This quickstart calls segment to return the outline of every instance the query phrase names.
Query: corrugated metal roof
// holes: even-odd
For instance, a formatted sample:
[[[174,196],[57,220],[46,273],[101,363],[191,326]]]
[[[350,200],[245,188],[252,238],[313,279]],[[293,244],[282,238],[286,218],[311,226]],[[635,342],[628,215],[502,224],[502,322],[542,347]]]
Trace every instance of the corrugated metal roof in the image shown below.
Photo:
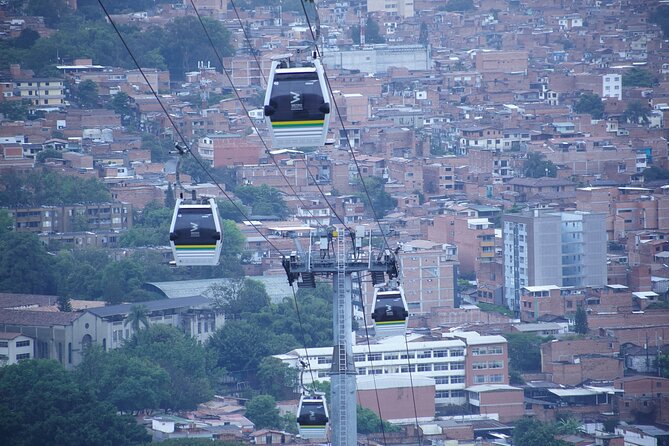
[[[202,305],[208,305],[211,303],[211,299],[203,296],[191,296],[172,299],[166,299],[136,303],[130,303],[90,309],[87,311],[99,317],[107,317],[117,315],[127,315],[133,305],[143,305],[147,307],[149,312],[187,307]]]

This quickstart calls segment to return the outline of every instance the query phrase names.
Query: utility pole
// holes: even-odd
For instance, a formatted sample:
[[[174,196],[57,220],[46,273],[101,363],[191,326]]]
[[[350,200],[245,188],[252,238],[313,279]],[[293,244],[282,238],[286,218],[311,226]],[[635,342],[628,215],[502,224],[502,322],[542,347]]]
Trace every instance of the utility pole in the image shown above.
[[[330,422],[332,446],[357,446],[356,395],[356,373],[352,348],[352,282],[351,275],[368,271],[374,276],[385,275],[396,276],[397,272],[394,255],[388,250],[374,256],[371,247],[371,232],[360,226],[352,233],[347,229],[337,229],[332,227],[325,231],[311,234],[308,252],[294,251],[289,258],[284,258],[283,263],[290,284],[301,278],[297,283],[299,287],[315,287],[314,276],[331,276],[333,281],[333,352],[332,365],[330,373],[331,387],[330,403],[332,408]],[[315,242],[314,236],[318,238],[319,253],[312,256],[312,248]],[[351,251],[346,248],[349,241],[352,247]],[[367,238],[367,247],[362,245]]]

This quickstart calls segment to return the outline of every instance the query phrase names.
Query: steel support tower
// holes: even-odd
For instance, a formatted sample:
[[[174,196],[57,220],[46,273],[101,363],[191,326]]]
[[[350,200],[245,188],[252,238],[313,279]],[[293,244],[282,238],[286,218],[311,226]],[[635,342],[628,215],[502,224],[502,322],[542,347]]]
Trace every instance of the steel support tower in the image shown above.
[[[299,287],[315,286],[314,276],[331,276],[333,281],[333,352],[332,365],[330,373],[331,389],[330,401],[331,405],[331,441],[333,446],[357,446],[356,391],[356,372],[353,359],[352,300],[352,274],[368,271],[377,277],[387,274],[391,277],[396,276],[397,272],[394,255],[387,250],[374,257],[371,248],[371,233],[363,228],[356,228],[355,234],[350,234],[346,229],[340,232],[335,229],[317,236],[320,240],[320,252],[316,255],[312,255],[313,235],[310,235],[310,248],[308,252],[293,252],[289,258],[283,261],[291,285],[301,277],[302,281],[297,283]],[[366,237],[369,246],[363,247],[363,241]],[[347,250],[347,244],[351,245],[353,249]]]

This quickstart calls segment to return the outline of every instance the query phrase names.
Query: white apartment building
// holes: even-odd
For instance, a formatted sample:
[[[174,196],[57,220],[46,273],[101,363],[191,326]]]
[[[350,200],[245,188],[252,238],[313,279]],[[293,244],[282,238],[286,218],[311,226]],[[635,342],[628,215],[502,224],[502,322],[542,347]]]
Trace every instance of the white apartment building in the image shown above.
[[[457,405],[466,403],[465,388],[476,382],[508,384],[507,355],[506,339],[501,336],[482,336],[474,332],[461,333],[445,334],[448,338],[436,339],[419,334],[407,334],[406,339],[402,336],[385,338],[374,344],[358,344],[353,346],[354,361],[358,376],[373,375],[407,375],[411,372],[412,376],[433,378],[435,382],[435,405]],[[332,347],[297,349],[274,357],[293,367],[298,367],[301,361],[309,363],[309,370],[303,374],[303,383],[308,386],[314,381],[328,381],[332,362]],[[487,370],[481,374],[481,378],[476,378],[474,369],[479,370],[487,369],[489,365],[496,369],[492,374]]]
[[[619,99],[617,100],[622,100],[622,76],[619,74],[606,74],[602,76],[602,97],[604,98],[609,97]]]

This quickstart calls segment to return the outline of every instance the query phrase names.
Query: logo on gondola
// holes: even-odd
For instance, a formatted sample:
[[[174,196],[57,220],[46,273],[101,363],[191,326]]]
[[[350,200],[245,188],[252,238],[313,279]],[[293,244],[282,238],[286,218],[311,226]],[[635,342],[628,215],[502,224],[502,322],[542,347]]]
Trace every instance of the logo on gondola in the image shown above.
[[[291,90],[290,94],[292,95],[291,104],[291,111],[296,111],[303,110],[303,108],[301,100],[301,94],[297,92],[292,92]]]
[[[200,236],[199,229],[199,225],[196,223],[190,222],[191,227],[190,231],[190,235],[192,238],[196,238]]]

